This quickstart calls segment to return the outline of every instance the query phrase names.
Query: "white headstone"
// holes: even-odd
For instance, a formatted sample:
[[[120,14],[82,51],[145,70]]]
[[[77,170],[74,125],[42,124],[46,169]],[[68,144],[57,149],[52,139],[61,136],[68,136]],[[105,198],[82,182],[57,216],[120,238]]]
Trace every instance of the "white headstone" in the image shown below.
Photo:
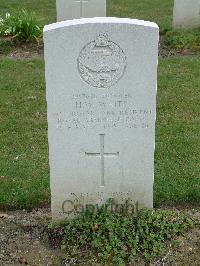
[[[174,3],[174,7],[173,22],[174,28],[192,28],[199,27],[200,25],[200,0],[175,0]]]
[[[92,18],[67,21],[45,26],[44,33],[48,114],[48,130],[53,219],[60,219],[81,208],[87,204],[100,205],[110,198],[114,199],[119,203],[123,203],[127,200],[132,200],[132,204],[138,204],[139,208],[153,206],[153,189],[156,101],[158,40],[159,30],[155,23],[129,19],[111,18]]]
[[[85,17],[83,18],[98,17],[106,17],[106,0],[56,0],[57,16],[57,21],[63,21],[67,20],[80,18]]]

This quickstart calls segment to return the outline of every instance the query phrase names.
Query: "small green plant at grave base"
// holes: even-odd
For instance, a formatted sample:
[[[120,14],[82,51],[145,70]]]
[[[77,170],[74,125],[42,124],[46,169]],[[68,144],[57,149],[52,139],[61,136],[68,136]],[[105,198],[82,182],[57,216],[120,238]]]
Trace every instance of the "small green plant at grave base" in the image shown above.
[[[23,9],[19,11],[14,11],[13,14],[6,13],[5,17],[1,17],[0,20],[0,36],[7,36],[12,37],[12,40],[19,43],[24,42],[37,42],[40,37],[41,37],[42,31],[41,27],[39,26],[34,14],[35,13],[29,13],[25,10]]]
[[[51,232],[52,236],[58,236],[61,240],[61,248],[66,256],[66,261],[71,262],[80,262],[87,259],[91,261],[95,261],[104,265],[124,265],[136,261],[139,257],[148,262],[152,261],[156,258],[164,254],[166,245],[165,242],[171,240],[188,228],[193,226],[193,222],[186,214],[178,214],[174,212],[157,210],[158,211],[144,209],[138,212],[137,217],[129,213],[124,213],[114,212],[103,206],[98,211],[94,212],[87,210],[77,218],[70,220],[59,226],[53,227]]]
[[[179,49],[192,49],[197,51],[200,52],[200,28],[192,31],[184,30],[171,30],[166,32],[165,39],[165,44],[170,47],[172,48]]]

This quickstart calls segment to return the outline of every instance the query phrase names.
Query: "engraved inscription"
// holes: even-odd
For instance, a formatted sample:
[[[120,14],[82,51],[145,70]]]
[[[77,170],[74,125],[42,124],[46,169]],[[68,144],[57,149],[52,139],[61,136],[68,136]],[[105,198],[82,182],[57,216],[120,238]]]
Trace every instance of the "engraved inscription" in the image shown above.
[[[122,49],[118,45],[113,42],[109,40],[108,36],[105,34],[101,34],[93,41],[88,44],[82,49],[78,58],[78,68],[81,78],[90,85],[97,88],[108,88],[115,84],[123,76],[126,66],[127,62],[126,61],[126,57]]]
[[[149,129],[153,126],[154,120],[154,112],[153,110],[143,106],[138,106],[137,102],[135,102],[132,94],[128,93],[104,93],[100,95],[87,93],[81,94],[73,94],[71,98],[71,112],[67,113],[63,112],[53,114],[57,128],[60,129],[64,128],[69,130],[80,129],[96,129],[100,131],[103,130],[110,130],[120,128],[135,129],[133,130],[142,129]]]

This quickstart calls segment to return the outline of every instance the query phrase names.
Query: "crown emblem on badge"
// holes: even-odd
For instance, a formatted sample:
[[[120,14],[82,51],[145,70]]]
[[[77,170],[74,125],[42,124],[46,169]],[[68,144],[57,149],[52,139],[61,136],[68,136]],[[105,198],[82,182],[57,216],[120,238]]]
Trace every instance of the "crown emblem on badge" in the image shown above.
[[[104,47],[109,45],[108,36],[107,34],[100,34],[96,39],[96,46],[100,47]]]

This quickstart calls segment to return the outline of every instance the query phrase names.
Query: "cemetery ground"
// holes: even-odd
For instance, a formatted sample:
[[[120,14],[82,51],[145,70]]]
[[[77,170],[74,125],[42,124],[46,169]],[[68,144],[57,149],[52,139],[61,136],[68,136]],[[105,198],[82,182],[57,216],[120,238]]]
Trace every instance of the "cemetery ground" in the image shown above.
[[[0,208],[2,215],[0,215],[0,246],[3,265],[19,264],[40,265],[61,265],[62,256],[57,249],[50,248],[49,243],[47,226],[50,220],[50,199],[47,130],[43,51],[42,44],[14,44],[1,37],[0,57],[0,151]],[[168,209],[173,209],[178,215],[181,210],[186,210],[198,224],[187,232],[184,236],[180,236],[172,249],[168,246],[165,255],[165,265],[200,265],[199,249],[200,241],[200,211],[199,207],[200,199],[199,130],[200,132],[199,120],[200,52],[199,30],[173,32],[171,28],[172,14],[172,1],[148,0],[140,1],[124,0],[113,0],[108,2],[108,16],[133,17],[157,22],[160,26],[162,43],[160,51],[158,78],[157,114],[156,137],[155,170],[154,201],[155,208]],[[55,21],[55,1],[28,1],[22,0],[18,1],[2,0],[0,4],[0,13],[12,12],[10,8],[16,8],[21,7],[34,10],[41,25]],[[162,265],[159,259],[153,265]],[[142,265],[142,261],[137,265]]]

